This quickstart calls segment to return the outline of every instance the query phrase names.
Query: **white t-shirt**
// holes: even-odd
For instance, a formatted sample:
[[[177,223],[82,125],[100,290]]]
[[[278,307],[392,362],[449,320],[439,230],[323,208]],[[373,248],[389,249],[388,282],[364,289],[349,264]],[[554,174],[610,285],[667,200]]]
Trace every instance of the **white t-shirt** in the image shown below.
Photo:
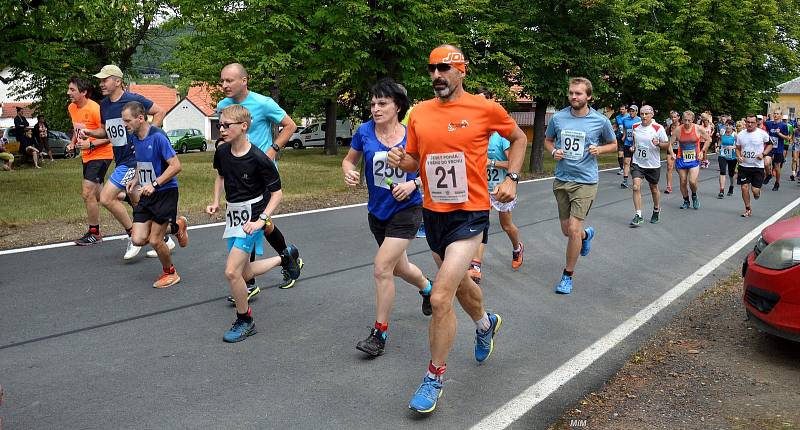
[[[669,140],[664,127],[652,120],[648,126],[644,126],[643,123],[633,124],[634,147],[633,162],[643,168],[660,168],[660,147],[653,144],[653,139],[657,139],[660,142],[665,142]]]
[[[763,157],[758,160],[757,156],[764,153],[765,145],[769,143],[770,139],[768,133],[757,127],[752,133],[745,130],[738,133],[736,146],[740,149],[743,160],[740,164],[743,167],[747,167],[764,168],[764,163]]]

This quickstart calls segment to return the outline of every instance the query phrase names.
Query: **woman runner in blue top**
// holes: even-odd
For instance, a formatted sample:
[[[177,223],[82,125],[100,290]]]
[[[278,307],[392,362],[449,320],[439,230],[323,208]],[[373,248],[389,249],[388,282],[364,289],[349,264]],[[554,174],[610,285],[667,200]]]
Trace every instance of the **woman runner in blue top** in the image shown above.
[[[736,134],[733,121],[729,119],[725,125],[725,129],[720,138],[720,149],[718,159],[720,171],[719,182],[719,192],[717,197],[721,200],[724,196],[724,192],[726,180],[726,173],[730,178],[730,183],[728,191],[728,196],[733,195],[734,177],[736,173],[737,162],[736,147]]]
[[[368,207],[368,219],[370,228],[379,246],[374,262],[374,274],[376,285],[376,318],[374,327],[366,339],[357,343],[356,348],[372,356],[378,356],[384,353],[389,318],[395,295],[394,276],[398,276],[419,289],[423,299],[422,311],[426,316],[431,314],[430,296],[431,284],[418,267],[409,262],[406,251],[422,220],[421,206],[422,198],[418,189],[417,174],[408,174],[400,169],[388,167],[386,154],[393,146],[406,146],[406,129],[400,122],[409,108],[410,102],[404,90],[390,79],[383,79],[370,89],[372,119],[361,125],[353,137],[348,153],[342,162],[345,183],[350,186],[357,186],[361,180],[357,165],[363,155],[365,161],[364,172],[369,194]]]

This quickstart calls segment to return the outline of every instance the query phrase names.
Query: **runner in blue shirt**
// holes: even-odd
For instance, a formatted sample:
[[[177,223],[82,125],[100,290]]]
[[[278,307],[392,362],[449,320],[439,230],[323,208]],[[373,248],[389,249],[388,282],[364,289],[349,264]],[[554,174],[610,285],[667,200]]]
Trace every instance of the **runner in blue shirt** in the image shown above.
[[[624,125],[623,121],[628,112],[627,105],[623,103],[619,107],[619,114],[617,114],[613,123],[614,128],[617,141],[618,158],[619,170],[616,175],[623,175],[624,171],[623,160],[624,162],[624,144],[623,135]]]
[[[233,104],[239,104],[247,109],[251,117],[251,124],[247,136],[251,143],[267,154],[270,159],[275,161],[278,153],[285,146],[297,127],[292,118],[271,98],[248,90],[249,75],[243,64],[233,63],[225,66],[220,73],[221,85],[225,98],[218,103],[216,112],[220,113],[224,108]],[[265,231],[265,237],[272,248],[281,255],[286,255],[292,263],[283,269],[284,281],[280,288],[285,289],[292,288],[299,277],[303,263],[299,255],[299,251],[295,245],[287,243],[282,233],[273,222],[271,232]],[[249,294],[248,299],[258,294],[260,290],[254,278],[247,281]],[[283,127],[273,143],[272,130],[273,126],[279,126]],[[255,255],[253,251],[250,262],[255,261]],[[228,300],[234,302],[232,295]]]
[[[126,129],[121,118],[121,112],[126,103],[133,101],[139,101],[144,106],[147,115],[153,115],[152,124],[158,127],[162,125],[165,113],[158,105],[138,94],[125,91],[122,72],[116,65],[106,65],[94,76],[100,79],[100,88],[105,98],[100,102],[101,119],[102,127],[95,130],[83,130],[81,138],[87,136],[99,139],[109,139],[113,148],[116,167],[103,187],[100,194],[100,202],[115,218],[122,225],[129,237],[124,259],[129,260],[137,256],[141,248],[133,244],[130,238],[132,230],[132,221],[120,200],[125,198],[132,206],[136,206],[124,192],[128,182],[134,178],[136,164],[133,146],[128,139]]]
[[[166,288],[180,282],[180,277],[172,264],[170,251],[163,239],[166,233],[174,234],[181,247],[185,247],[188,243],[187,221],[185,217],[177,217],[178,193],[178,183],[175,176],[181,171],[181,165],[169,141],[163,131],[147,122],[145,106],[137,101],[130,101],[121,110],[121,118],[128,133],[128,138],[135,151],[135,168],[137,173],[136,178],[127,182],[126,187],[128,193],[137,196],[133,214],[133,229],[131,238],[134,244],[141,247],[148,243],[154,248],[162,265],[163,272],[152,286],[156,288]]]
[[[772,190],[777,191],[780,185],[780,170],[785,160],[784,153],[784,140],[789,140],[790,138],[787,124],[781,121],[781,110],[774,110],[772,116],[772,121],[766,121],[765,125],[769,135],[772,146],[772,150],[769,156],[765,157],[765,161],[766,177],[763,184],[767,184],[774,175],[775,181]]]
[[[408,283],[417,287],[422,298],[422,311],[424,315],[432,315],[430,299],[431,283],[417,266],[409,262],[406,251],[422,220],[422,197],[419,191],[418,173],[405,173],[402,169],[389,167],[387,163],[387,153],[394,146],[406,146],[406,128],[400,123],[411,103],[402,88],[390,79],[383,79],[371,88],[371,111],[373,119],[361,125],[353,137],[348,153],[342,162],[345,184],[356,187],[360,182],[360,175],[357,167],[362,156],[365,160],[364,173],[369,195],[368,206],[368,220],[370,229],[379,247],[374,260],[377,306],[374,327],[366,339],[358,342],[355,348],[372,356],[378,356],[384,353],[390,315],[395,296],[394,275],[398,276]]]
[[[628,182],[633,154],[633,146],[634,142],[633,135],[633,125],[636,124],[641,123],[641,117],[638,116],[638,106],[632,104],[628,109],[628,113],[629,115],[623,118],[623,153],[624,161],[623,182],[620,184],[621,188],[629,188]]]

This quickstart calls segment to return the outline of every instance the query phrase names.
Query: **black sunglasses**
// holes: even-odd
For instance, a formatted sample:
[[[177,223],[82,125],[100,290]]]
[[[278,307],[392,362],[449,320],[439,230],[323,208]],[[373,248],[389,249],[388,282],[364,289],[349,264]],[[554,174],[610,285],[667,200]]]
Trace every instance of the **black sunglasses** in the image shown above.
[[[452,66],[450,64],[442,63],[437,63],[435,64],[428,64],[428,73],[432,73],[437,70],[440,72],[445,72],[450,70]]]
[[[229,123],[220,123],[219,122],[218,127],[220,130],[225,129],[229,129],[231,125],[238,124],[242,124],[245,122],[231,122]]]

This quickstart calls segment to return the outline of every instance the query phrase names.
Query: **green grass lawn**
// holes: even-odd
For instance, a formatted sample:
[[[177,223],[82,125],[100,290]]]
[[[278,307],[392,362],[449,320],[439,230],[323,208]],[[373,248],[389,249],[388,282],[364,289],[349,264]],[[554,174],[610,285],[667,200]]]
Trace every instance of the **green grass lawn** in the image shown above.
[[[41,224],[53,221],[76,222],[85,220],[85,209],[80,195],[82,178],[80,159],[70,159],[43,163],[43,169],[32,169],[29,165],[12,172],[0,172],[0,223],[8,225],[20,225]],[[325,156],[320,148],[300,150],[288,150],[283,153],[279,164],[284,192],[284,201],[321,200],[351,192],[342,180],[341,161],[348,148],[339,148],[339,157]],[[216,172],[212,167],[213,152],[199,153],[179,154],[183,169],[178,177],[180,188],[179,212],[201,212],[212,198],[213,185]],[[608,154],[601,157],[601,163],[616,163],[616,154]],[[545,172],[553,172],[554,160],[545,156]],[[105,219],[110,216],[105,210],[101,210],[101,217]],[[522,173],[527,171],[527,157]],[[531,148],[529,144],[527,156]]]

